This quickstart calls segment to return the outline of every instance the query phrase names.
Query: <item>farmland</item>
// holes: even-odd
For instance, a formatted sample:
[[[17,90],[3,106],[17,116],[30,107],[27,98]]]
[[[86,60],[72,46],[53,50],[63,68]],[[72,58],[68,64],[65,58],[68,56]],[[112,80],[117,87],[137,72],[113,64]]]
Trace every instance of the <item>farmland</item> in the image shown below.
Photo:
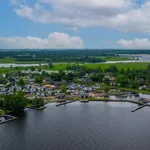
[[[119,69],[117,70],[121,70],[122,68],[126,70],[128,67],[132,70],[133,69],[145,69],[149,63],[141,63],[135,62],[137,63],[120,63],[110,64],[112,63],[108,64],[95,64],[91,63],[85,64],[79,64],[88,68],[96,68],[101,67],[103,70],[109,68],[109,67],[114,65]],[[57,63],[52,65],[55,67],[51,68],[48,68],[44,66],[42,66],[42,69],[51,70],[65,70],[67,65],[66,63],[61,63],[63,64]]]
[[[145,69],[149,63],[143,63],[138,62],[134,63],[124,63],[108,64],[97,64],[93,63],[83,64],[79,64],[88,68],[96,68],[100,67],[104,70],[110,67],[111,66],[115,65],[118,69],[119,70],[123,69],[122,68],[126,70],[128,67],[132,70],[133,69]],[[66,70],[66,68],[67,64],[65,63],[55,63],[54,65],[53,63],[53,68],[50,68],[45,65],[46,66],[36,67],[34,68],[40,68],[44,70],[50,70],[54,71],[61,70]],[[16,68],[0,68],[0,74],[5,73],[14,72],[18,70],[22,70],[27,68],[31,68],[29,67],[16,67],[18,68],[14,67]],[[70,63],[70,65],[76,64],[74,63]]]

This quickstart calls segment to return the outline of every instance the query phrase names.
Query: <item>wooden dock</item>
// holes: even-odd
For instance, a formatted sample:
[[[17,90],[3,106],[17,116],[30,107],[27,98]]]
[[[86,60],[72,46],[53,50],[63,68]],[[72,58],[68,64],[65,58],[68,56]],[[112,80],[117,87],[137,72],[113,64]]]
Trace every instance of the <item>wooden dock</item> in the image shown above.
[[[84,103],[88,103],[90,101],[88,100],[80,100],[80,102]]]
[[[131,111],[132,112],[138,111],[139,110],[145,107],[146,106],[148,105],[144,104],[143,105]]]
[[[4,115],[0,116],[0,125],[6,123],[17,119],[18,118],[13,116],[7,115]],[[1,120],[1,118],[4,118],[6,120]]]
[[[42,110],[46,108],[46,106],[38,107],[32,106],[27,107],[25,108],[36,110]]]
[[[62,102],[58,104],[54,105],[57,107],[71,103],[75,102],[77,101],[69,100],[71,101]]]

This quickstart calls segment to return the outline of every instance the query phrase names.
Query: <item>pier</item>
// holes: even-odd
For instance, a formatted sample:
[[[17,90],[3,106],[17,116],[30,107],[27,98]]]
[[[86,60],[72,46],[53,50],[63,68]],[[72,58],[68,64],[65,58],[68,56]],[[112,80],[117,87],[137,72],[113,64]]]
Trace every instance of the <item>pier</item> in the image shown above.
[[[30,106],[25,108],[36,110],[42,110],[46,108],[46,106],[39,107],[35,106]]]
[[[76,102],[76,101],[71,100],[69,101],[61,102],[61,103],[54,105],[57,107],[71,103]]]
[[[90,101],[87,99],[83,100],[80,100],[81,103],[88,103]]]
[[[13,116],[7,115],[4,115],[0,116],[0,125],[6,123],[17,119],[18,118]]]
[[[144,104],[143,105],[131,111],[132,112],[138,111],[139,110],[145,107],[146,106],[148,105]]]

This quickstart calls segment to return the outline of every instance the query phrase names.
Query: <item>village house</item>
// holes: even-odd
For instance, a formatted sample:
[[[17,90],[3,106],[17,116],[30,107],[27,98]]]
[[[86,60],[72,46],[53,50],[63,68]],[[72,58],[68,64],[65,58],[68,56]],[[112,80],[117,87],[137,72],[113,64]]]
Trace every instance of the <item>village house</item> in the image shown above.
[[[92,80],[90,78],[88,74],[86,74],[81,80],[86,83],[92,82]]]
[[[84,92],[83,91],[80,95],[81,98],[89,98],[89,94]]]
[[[65,97],[66,97],[64,93],[58,93],[56,96],[57,99],[65,99]]]

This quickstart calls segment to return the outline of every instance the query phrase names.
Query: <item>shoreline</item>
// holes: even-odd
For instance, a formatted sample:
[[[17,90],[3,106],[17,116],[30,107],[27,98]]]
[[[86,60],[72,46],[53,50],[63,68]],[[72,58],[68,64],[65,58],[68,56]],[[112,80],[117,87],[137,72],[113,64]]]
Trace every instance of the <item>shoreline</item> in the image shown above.
[[[87,99],[81,99],[79,100],[67,100],[63,102],[59,102],[56,100],[57,101],[47,102],[47,104],[56,103],[58,104],[65,103],[68,101],[73,102],[80,102],[84,101],[93,102],[107,102],[105,103],[109,102],[113,102],[126,103],[130,103],[140,105],[144,104],[136,101],[130,100],[103,100],[105,99],[99,100],[93,100],[95,99],[91,100],[92,99],[88,100],[90,99],[85,100]]]

